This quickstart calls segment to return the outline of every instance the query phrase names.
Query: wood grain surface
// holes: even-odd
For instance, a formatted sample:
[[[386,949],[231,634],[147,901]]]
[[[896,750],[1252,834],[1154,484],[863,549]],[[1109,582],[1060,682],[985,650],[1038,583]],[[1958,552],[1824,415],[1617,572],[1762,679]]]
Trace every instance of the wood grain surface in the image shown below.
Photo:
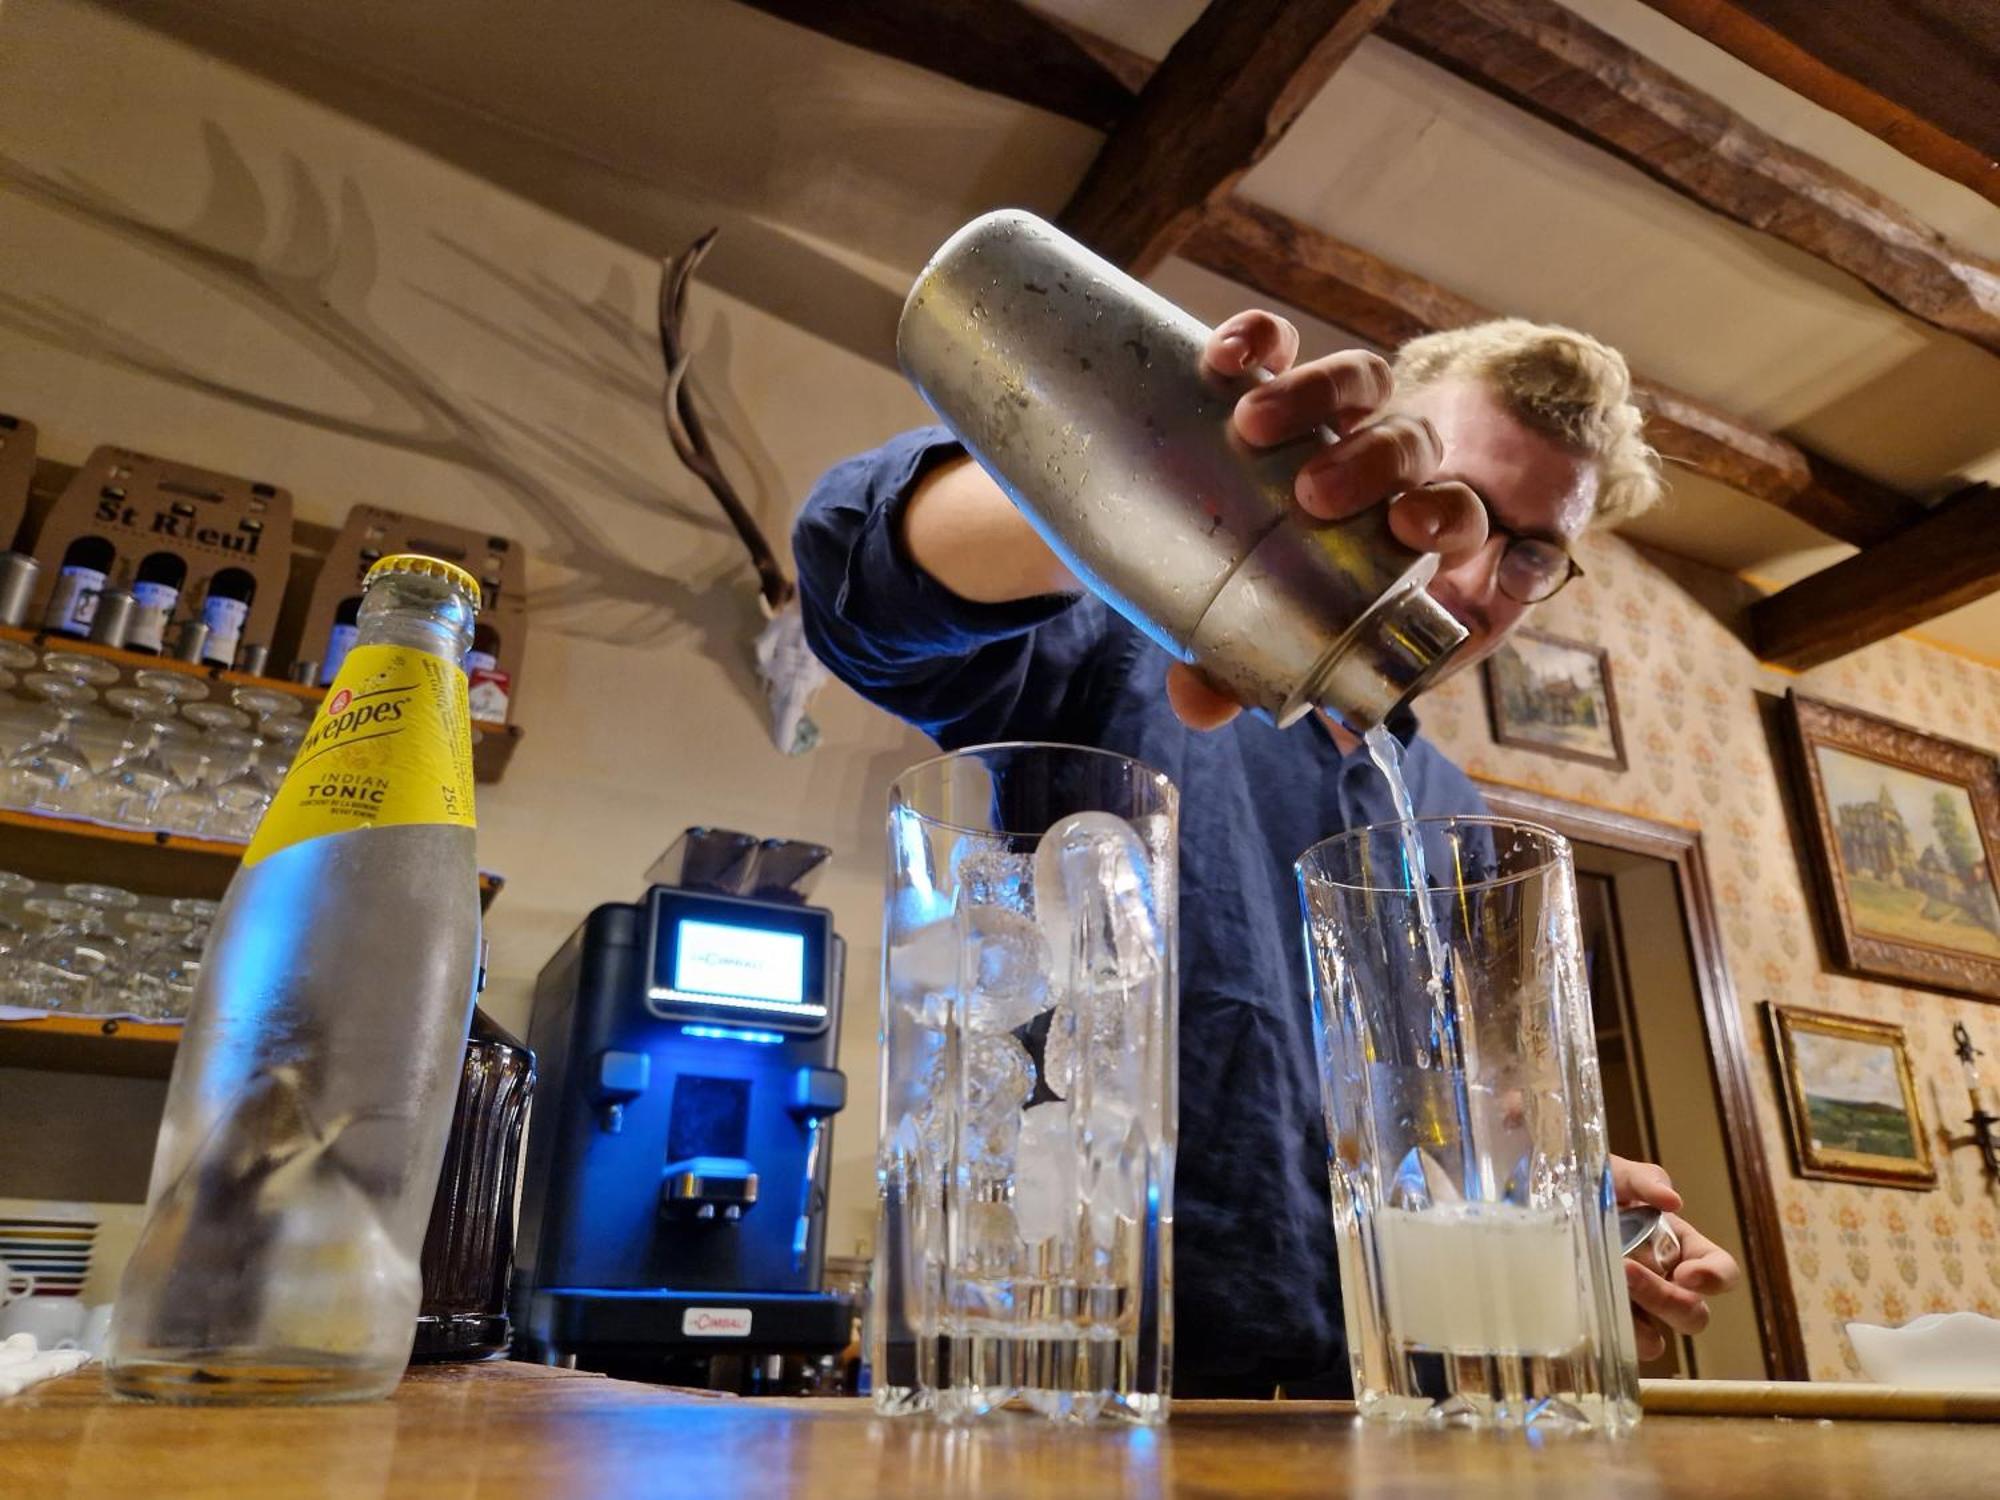
[[[1057,1430],[1029,1417],[966,1430],[874,1417],[860,1400],[769,1402],[716,1398],[505,1363],[413,1372],[391,1401],[346,1407],[185,1409],[114,1402],[89,1370],[0,1403],[0,1493],[11,1497],[340,1500],[570,1500],[683,1496],[715,1500],[1069,1500],[1073,1497],[1196,1500],[1238,1495],[1273,1500],[1454,1496],[1672,1500],[1991,1497],[2000,1432],[1979,1425],[1652,1416],[1630,1441],[1520,1439],[1366,1429],[1334,1403],[1181,1403],[1164,1430]]]

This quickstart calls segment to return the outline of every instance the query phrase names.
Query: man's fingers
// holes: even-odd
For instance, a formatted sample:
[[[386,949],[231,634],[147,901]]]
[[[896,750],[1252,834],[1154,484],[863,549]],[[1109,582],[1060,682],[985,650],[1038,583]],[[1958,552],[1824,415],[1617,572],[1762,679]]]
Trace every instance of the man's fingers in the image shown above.
[[[1364,351],[1347,351],[1303,364],[1257,386],[1240,398],[1233,416],[1237,433],[1251,446],[1269,446],[1308,436],[1324,425],[1344,435],[1359,426],[1387,400],[1393,386],[1389,365],[1379,357]]]
[[[1668,1344],[1666,1333],[1651,1317],[1635,1309],[1633,1318],[1637,1355],[1642,1362],[1656,1359],[1665,1354]]]
[[[1169,703],[1176,715],[1191,728],[1204,731],[1220,728],[1241,712],[1241,705],[1209,684],[1195,669],[1178,661],[1169,665],[1166,680],[1166,692]]]
[[[1676,1284],[1706,1297],[1731,1291],[1742,1280],[1741,1268],[1733,1256],[1679,1216],[1670,1214],[1668,1220],[1682,1244],[1681,1257],[1673,1269],[1670,1279]]]
[[[1389,528],[1395,537],[1413,550],[1439,552],[1449,561],[1475,553],[1487,543],[1488,523],[1485,507],[1470,488],[1460,483],[1440,483],[1412,489],[1390,503]]]
[[[1289,369],[1297,357],[1300,341],[1298,330],[1286,320],[1263,310],[1242,311],[1215,327],[1204,349],[1203,362],[1210,371],[1228,377],[1238,377],[1259,366],[1276,374]]]
[[[1423,418],[1398,414],[1377,421],[1310,458],[1300,470],[1294,485],[1297,500],[1309,513],[1323,519],[1340,519],[1429,481],[1442,461],[1442,444],[1434,428]]]
[[[1643,1203],[1667,1212],[1677,1212],[1682,1206],[1682,1200],[1664,1169],[1652,1163],[1638,1162],[1612,1156],[1610,1162],[1614,1192],[1618,1203],[1627,1206],[1637,1203]]]
[[[1645,1267],[1629,1260],[1623,1262],[1630,1296],[1636,1307],[1677,1332],[1691,1336],[1700,1334],[1708,1325],[1710,1313],[1706,1300],[1695,1292],[1667,1281]]]

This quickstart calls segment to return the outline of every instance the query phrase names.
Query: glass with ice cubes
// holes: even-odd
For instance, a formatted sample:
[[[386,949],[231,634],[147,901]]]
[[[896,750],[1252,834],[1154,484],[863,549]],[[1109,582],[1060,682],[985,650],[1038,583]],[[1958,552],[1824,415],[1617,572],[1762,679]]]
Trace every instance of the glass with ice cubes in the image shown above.
[[[1609,1176],[1603,1105],[1579,927],[1571,850],[1558,834],[1532,825],[1460,817],[1350,831],[1316,846],[1299,861],[1347,1335],[1357,1401],[1364,1418],[1426,1425],[1627,1432],[1639,1419],[1636,1355]]]
[[[974,1418],[1013,1405],[1062,1422],[1163,1422],[1171,1377],[1171,1229],[1176,1110],[1176,790],[1166,777],[1118,754],[1063,745],[1009,743],[934,758],[899,776],[891,791],[881,1034],[880,1209],[870,1330],[876,1407],[887,1414],[927,1409],[950,1421]]]

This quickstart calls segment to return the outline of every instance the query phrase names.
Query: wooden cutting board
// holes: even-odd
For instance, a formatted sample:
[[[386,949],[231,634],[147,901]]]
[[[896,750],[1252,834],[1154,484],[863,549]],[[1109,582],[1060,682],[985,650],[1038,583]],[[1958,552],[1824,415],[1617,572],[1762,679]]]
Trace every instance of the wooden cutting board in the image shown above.
[[[2000,1387],[1976,1390],[1919,1389],[1855,1383],[1694,1380],[1642,1380],[1642,1408],[1651,1415],[1709,1415],[1935,1421],[2000,1421]]]

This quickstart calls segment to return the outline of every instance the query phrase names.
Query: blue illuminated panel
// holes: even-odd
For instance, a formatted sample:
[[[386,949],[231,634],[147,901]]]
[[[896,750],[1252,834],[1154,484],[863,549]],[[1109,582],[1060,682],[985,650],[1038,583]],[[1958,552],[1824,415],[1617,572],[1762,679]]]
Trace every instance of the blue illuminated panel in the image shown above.
[[[803,1001],[805,944],[803,934],[684,918],[676,926],[673,987],[680,992],[799,1005]]]
[[[646,1007],[664,1019],[809,1033],[821,1031],[827,1023],[827,978],[832,940],[830,916],[822,909],[656,886],[650,891]]]

